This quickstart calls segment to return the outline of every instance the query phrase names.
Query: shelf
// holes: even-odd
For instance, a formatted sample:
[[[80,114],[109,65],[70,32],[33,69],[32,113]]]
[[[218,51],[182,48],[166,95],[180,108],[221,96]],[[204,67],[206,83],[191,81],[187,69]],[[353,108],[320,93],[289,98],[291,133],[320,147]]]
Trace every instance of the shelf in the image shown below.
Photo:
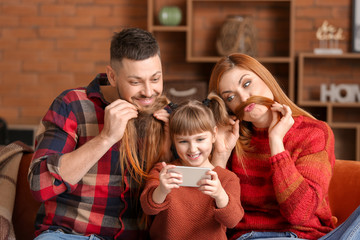
[[[216,63],[220,58],[216,46],[217,37],[223,24],[229,15],[234,15],[251,16],[256,32],[256,43],[257,53],[254,57],[260,62],[264,64],[286,64],[281,66],[281,72],[286,74],[286,80],[282,79],[282,85],[289,98],[294,100],[294,91],[295,87],[294,80],[294,52],[293,48],[294,30],[294,5],[292,0],[279,0],[281,1],[266,0],[187,0],[187,22],[189,26],[187,34],[186,53],[186,58],[188,62],[199,62]]]
[[[242,1],[244,0],[220,1],[222,5],[219,5],[219,0],[187,0],[187,21],[189,25],[188,41],[187,45],[188,49],[188,59],[199,57],[208,57],[217,55],[216,44],[216,39],[221,27],[229,15],[240,15],[252,17],[254,26],[256,30],[256,44],[258,49],[258,53],[255,57],[259,58],[264,57],[288,57],[292,58],[293,54],[292,46],[293,28],[294,19],[293,14],[293,1]],[[213,14],[208,14],[209,11]],[[213,41],[208,40],[213,39]]]
[[[293,61],[293,59],[288,57],[258,57],[257,60],[262,63],[292,63]],[[192,62],[212,62],[214,63],[218,61],[221,57],[222,56],[206,56],[200,57],[188,56],[187,61]]]
[[[299,99],[298,103],[303,106],[310,106],[327,107],[350,107],[359,108],[359,103],[345,103],[333,102],[329,102],[311,101],[300,101]]]
[[[152,32],[182,32],[186,32],[188,31],[188,27],[186,26],[165,26],[159,25],[156,25],[152,26]]]
[[[334,54],[324,54],[306,53],[300,53],[301,57],[306,58],[317,58],[334,59],[359,59],[360,57],[360,53],[352,53]]]
[[[349,128],[340,126],[340,127],[332,125],[331,126],[331,127],[333,131],[335,139],[335,155],[337,159],[348,160],[358,160],[359,156],[359,145],[353,144],[359,141],[359,129],[357,128]]]
[[[329,101],[325,102],[320,101],[321,96],[320,87],[323,84],[336,84],[355,84],[359,85],[360,71],[360,54],[356,53],[346,53],[337,55],[333,54],[328,54],[300,53],[298,64],[298,105],[306,109],[318,118],[325,121],[330,125],[334,132],[335,138],[335,151],[336,157],[340,159],[355,160],[360,161],[360,102],[333,102]],[[342,94],[348,94],[339,91],[340,96],[347,96]]]
[[[274,75],[289,97],[294,100],[294,91],[295,87],[294,79],[295,69],[293,44],[294,34],[294,0],[148,0],[148,30],[156,35],[161,49],[164,69],[165,80],[175,80],[182,77],[176,76],[178,72],[173,71],[175,62],[172,58],[177,57],[176,61],[181,61],[180,56],[179,49],[183,48],[185,51],[185,56],[183,60],[191,64],[201,64],[202,71],[204,71],[204,79],[209,79],[212,67],[221,57],[218,53],[216,46],[217,36],[223,24],[229,15],[246,15],[252,17],[254,26],[257,31],[256,36],[257,55],[254,56],[257,60],[266,66]],[[158,15],[162,7],[171,5],[180,7],[183,17],[180,26],[163,26],[159,23]],[[188,71],[194,70],[188,65],[185,70],[186,78],[195,79],[199,76],[192,76]],[[176,35],[178,33],[185,33],[185,43],[182,43],[183,36]],[[209,69],[209,73],[205,73],[205,69]]]
[[[299,81],[298,90],[298,101],[300,104],[320,102],[320,84],[341,84],[345,83],[350,84],[359,84],[360,70],[359,66],[360,62],[360,54],[354,54],[350,53],[339,55],[318,55],[311,53],[300,53],[299,56],[298,83]],[[330,103],[334,105],[338,103]],[[350,106],[353,103],[349,103]]]

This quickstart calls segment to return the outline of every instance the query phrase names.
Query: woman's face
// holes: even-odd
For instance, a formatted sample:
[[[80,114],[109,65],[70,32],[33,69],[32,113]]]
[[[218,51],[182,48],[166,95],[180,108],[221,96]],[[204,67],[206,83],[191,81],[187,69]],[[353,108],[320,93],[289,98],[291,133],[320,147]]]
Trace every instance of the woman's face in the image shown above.
[[[259,78],[256,74],[251,71],[247,70],[237,67],[236,67],[224,73],[219,83],[219,91],[221,96],[230,110],[235,113],[235,110],[241,103],[246,101],[249,97],[254,96],[261,96],[269,98],[274,100],[274,96],[271,91],[262,79]],[[247,107],[246,106],[243,120],[253,122],[255,126],[259,127],[263,127],[262,123],[268,122],[271,115],[268,111],[267,107],[263,105],[252,104]]]

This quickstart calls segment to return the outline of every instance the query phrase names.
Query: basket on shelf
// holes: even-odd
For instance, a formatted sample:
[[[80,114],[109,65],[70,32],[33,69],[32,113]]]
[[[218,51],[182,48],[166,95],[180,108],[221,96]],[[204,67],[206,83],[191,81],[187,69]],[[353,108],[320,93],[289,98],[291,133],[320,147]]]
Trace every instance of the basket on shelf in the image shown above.
[[[230,15],[226,20],[222,26],[216,43],[218,54],[223,56],[228,55],[232,53],[238,52],[246,54],[255,57],[257,53],[256,40],[256,33],[251,16],[236,16]]]

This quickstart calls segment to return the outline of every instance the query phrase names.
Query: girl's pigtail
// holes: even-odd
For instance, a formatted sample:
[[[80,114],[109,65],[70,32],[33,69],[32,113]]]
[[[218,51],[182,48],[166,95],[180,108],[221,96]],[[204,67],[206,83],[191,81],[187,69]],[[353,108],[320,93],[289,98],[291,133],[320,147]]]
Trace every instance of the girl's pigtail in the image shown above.
[[[208,99],[210,100],[209,108],[211,109],[214,115],[215,120],[217,124],[217,126],[225,126],[229,124],[229,121],[231,117],[228,112],[228,110],[225,103],[221,97],[214,92],[210,92],[207,98]],[[242,161],[241,160],[244,155],[244,153],[241,142],[241,138],[239,138],[236,143],[235,148],[235,152],[238,157],[238,161],[242,164],[244,169],[245,169]]]
[[[225,104],[221,97],[216,94],[217,93],[211,92],[208,96],[207,98],[209,101],[208,107],[212,110],[215,120],[217,125],[221,125],[223,126],[228,124],[229,122],[229,117],[230,117],[227,111],[226,105]]]

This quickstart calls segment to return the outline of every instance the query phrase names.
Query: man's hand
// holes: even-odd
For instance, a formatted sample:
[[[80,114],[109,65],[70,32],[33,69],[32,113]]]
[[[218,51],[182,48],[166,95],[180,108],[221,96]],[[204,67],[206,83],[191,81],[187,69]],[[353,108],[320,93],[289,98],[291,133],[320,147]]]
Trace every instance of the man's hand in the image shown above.
[[[100,134],[101,138],[109,140],[113,144],[121,140],[124,134],[127,124],[129,120],[138,117],[138,111],[136,107],[132,104],[124,100],[118,99],[110,104],[105,108],[104,125],[103,129]]]

